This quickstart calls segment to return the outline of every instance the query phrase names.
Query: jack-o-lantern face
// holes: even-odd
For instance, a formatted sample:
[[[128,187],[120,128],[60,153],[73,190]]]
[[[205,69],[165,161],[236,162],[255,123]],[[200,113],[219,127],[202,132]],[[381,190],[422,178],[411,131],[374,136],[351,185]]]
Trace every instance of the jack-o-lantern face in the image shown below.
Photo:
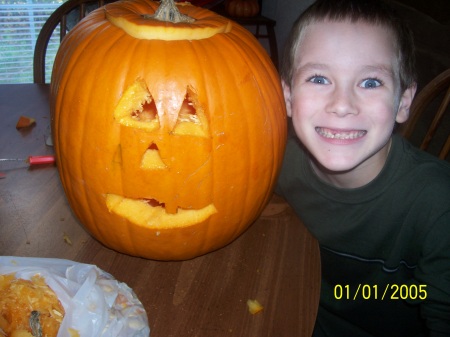
[[[190,226],[204,221],[217,211],[212,199],[211,138],[208,119],[204,108],[199,106],[195,91],[187,86],[186,94],[173,105],[178,107],[178,114],[172,114],[176,119],[167,118],[164,106],[157,107],[144,81],[138,80],[126,90],[114,111],[114,120],[121,125],[121,141],[114,156],[113,165],[118,165],[124,173],[124,186],[130,187],[128,196],[122,196],[110,193],[106,195],[106,202],[109,210],[138,225],[164,227],[164,228]],[[190,197],[194,190],[198,198]],[[175,192],[170,187],[171,185],[175,187]],[[162,186],[159,190],[156,186]],[[192,156],[194,150],[196,155]]]
[[[148,19],[148,14],[153,14],[159,3],[145,0],[116,1],[92,13],[77,25],[64,39],[56,56],[51,87],[52,129],[60,176],[68,200],[77,218],[96,238],[109,247],[124,253],[153,259],[174,260],[193,258],[224,246],[241,234],[258,216],[269,199],[280,167],[286,138],[286,122],[284,100],[278,75],[268,56],[253,36],[243,28],[207,10],[187,4],[178,4],[180,11],[196,20],[192,23],[174,24]]]

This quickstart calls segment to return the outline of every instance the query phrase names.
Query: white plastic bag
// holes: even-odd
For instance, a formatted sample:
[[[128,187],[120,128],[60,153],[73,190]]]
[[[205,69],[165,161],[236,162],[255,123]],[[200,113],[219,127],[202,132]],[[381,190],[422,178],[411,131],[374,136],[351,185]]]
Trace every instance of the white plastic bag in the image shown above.
[[[124,283],[120,283],[109,274],[94,265],[84,264],[68,260],[57,259],[19,257],[11,257],[0,256],[0,274],[8,274],[15,273],[16,278],[28,279],[37,274],[43,277],[48,285],[56,294],[65,310],[65,315],[59,330],[57,337],[69,337],[69,328],[76,329],[81,337],[150,337],[150,330],[146,313],[141,303],[132,290]]]

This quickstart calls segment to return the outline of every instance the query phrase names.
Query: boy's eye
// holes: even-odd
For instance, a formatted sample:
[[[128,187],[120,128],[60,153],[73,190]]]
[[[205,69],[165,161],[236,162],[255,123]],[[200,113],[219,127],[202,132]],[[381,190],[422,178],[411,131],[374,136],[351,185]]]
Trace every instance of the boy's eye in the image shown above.
[[[363,81],[362,80],[361,87],[369,89],[378,87],[382,85],[382,83],[380,80],[372,78],[368,79],[367,79]]]
[[[308,81],[317,84],[329,84],[329,82],[324,76],[316,75],[309,78]]]

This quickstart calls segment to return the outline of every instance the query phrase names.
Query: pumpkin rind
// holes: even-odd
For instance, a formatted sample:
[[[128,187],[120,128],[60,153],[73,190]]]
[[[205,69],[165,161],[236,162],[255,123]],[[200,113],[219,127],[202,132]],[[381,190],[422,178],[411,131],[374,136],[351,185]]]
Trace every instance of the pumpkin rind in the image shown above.
[[[189,259],[221,248],[235,239],[256,219],[269,199],[281,164],[286,138],[286,122],[284,101],[278,75],[267,54],[251,34],[231,21],[226,23],[227,31],[196,40],[168,39],[166,30],[160,38],[144,39],[132,37],[107,19],[112,4],[117,15],[131,11],[151,15],[156,7],[154,2],[142,0],[123,1],[116,2],[93,12],[78,24],[63,40],[55,60],[51,86],[52,129],[59,172],[68,201],[76,216],[92,235],[107,246],[123,253],[152,259],[167,260]],[[135,200],[155,200],[167,210],[168,219],[188,213],[193,220],[196,210],[203,210],[206,220],[182,226],[178,221],[161,224],[144,224],[131,221],[108,206],[106,200],[108,195]],[[123,98],[128,89],[140,87],[143,92],[135,94],[143,101],[152,101],[157,112],[152,126],[136,127],[139,123],[127,124],[126,105],[134,106],[132,101]],[[200,133],[190,132],[199,128],[186,124],[175,131],[180,123],[179,111],[187,97],[198,114],[197,122],[203,125]],[[221,22],[226,19],[204,9],[186,5],[179,7],[181,12],[201,21],[202,16]],[[157,151],[162,162],[157,162],[152,151]],[[175,24],[173,34],[180,37]],[[165,24],[152,22],[151,27]],[[179,28],[186,31],[186,23]]]
[[[125,30],[129,35],[139,39],[153,39],[173,41],[180,40],[195,40],[208,38],[216,34],[228,32],[231,28],[230,21],[211,12],[205,11],[199,11],[193,6],[183,5],[183,14],[191,17],[195,15],[195,21],[192,23],[173,23],[167,22],[163,24],[157,20],[153,20],[146,15],[143,15],[147,10],[146,6],[150,5],[153,12],[158,8],[158,3],[145,3],[139,4],[133,3],[129,5],[126,3],[113,3],[105,8],[105,14],[107,19],[112,23],[118,27]],[[190,13],[195,11],[195,14]]]

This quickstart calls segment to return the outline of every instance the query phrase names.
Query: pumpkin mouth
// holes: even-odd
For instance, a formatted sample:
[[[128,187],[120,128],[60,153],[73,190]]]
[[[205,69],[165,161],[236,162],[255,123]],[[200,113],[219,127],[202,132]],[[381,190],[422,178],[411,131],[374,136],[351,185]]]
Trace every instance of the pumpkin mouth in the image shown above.
[[[213,203],[197,210],[193,209],[186,209],[178,208],[176,213],[173,214],[167,213],[164,205],[155,200],[141,199],[133,199],[114,194],[106,194],[106,204],[109,211],[122,217],[135,224],[143,227],[166,228],[175,228],[191,226],[203,222],[209,218],[214,214],[218,212]]]

